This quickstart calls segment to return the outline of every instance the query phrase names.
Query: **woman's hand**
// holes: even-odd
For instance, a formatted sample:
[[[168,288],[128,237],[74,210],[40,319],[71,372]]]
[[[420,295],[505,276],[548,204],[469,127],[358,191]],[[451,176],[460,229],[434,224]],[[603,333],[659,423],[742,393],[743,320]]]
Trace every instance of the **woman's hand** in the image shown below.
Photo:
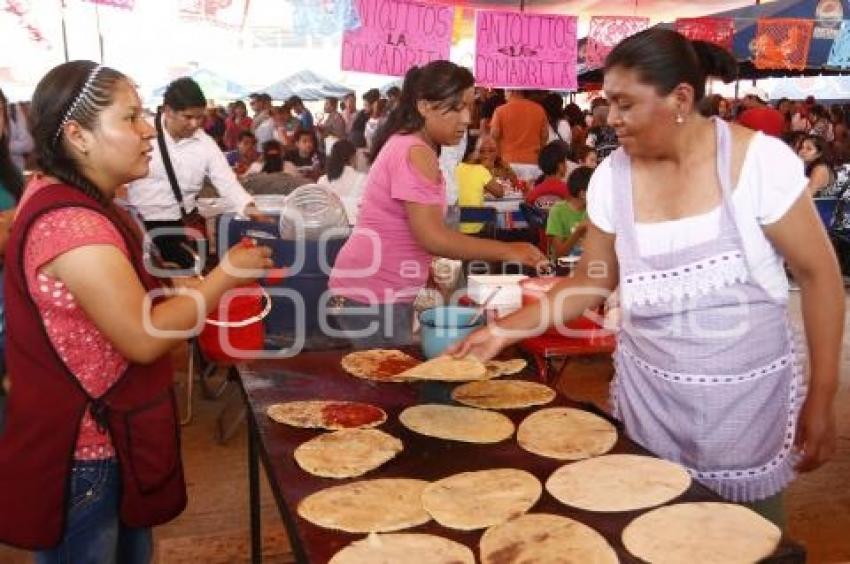
[[[271,258],[272,250],[266,246],[257,246],[255,242],[241,243],[232,247],[224,257],[219,267],[236,285],[247,284],[266,275],[266,270],[271,269],[274,265]]]
[[[488,327],[484,327],[473,332],[462,341],[454,344],[447,348],[445,352],[450,355],[456,358],[462,358],[470,355],[482,361],[486,361],[493,358],[506,346],[511,343],[503,336],[498,336]]]
[[[243,215],[244,215],[253,221],[264,223],[274,223],[274,220],[269,216],[263,213],[257,208],[255,204],[251,203],[245,207],[243,211]]]
[[[800,412],[795,440],[795,446],[804,456],[797,465],[796,470],[800,472],[808,472],[816,469],[832,458],[836,449],[836,431],[835,412],[831,402],[824,403],[810,396],[805,402]]]
[[[544,263],[548,263],[548,258],[535,246],[529,243],[520,242],[504,243],[508,249],[503,258],[504,262],[512,262],[519,263],[532,268],[536,268]]]

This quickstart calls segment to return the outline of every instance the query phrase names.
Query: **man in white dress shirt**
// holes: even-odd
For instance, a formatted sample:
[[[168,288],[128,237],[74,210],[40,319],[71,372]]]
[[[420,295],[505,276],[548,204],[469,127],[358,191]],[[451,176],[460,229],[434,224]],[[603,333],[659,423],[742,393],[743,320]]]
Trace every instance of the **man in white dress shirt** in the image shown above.
[[[212,138],[207,135],[202,128],[205,112],[206,100],[199,85],[191,79],[184,77],[174,81],[166,88],[162,107],[155,117],[157,130],[167,150],[182,200],[183,213],[166,169],[160,149],[159,139],[154,144],[148,176],[129,184],[128,201],[140,214],[148,231],[160,228],[171,228],[173,232],[166,234],[154,234],[153,240],[163,260],[188,268],[194,265],[194,258],[186,246],[195,247],[180,231],[184,225],[183,216],[196,211],[196,198],[206,178],[213,184],[231,211],[253,217],[260,217],[251,197],[238,181],[225,156]]]
[[[266,142],[274,139],[275,125],[272,115],[272,100],[269,94],[263,93],[252,93],[250,96],[250,104],[255,113],[254,114],[252,124],[252,132],[256,135],[258,146],[262,146]]]

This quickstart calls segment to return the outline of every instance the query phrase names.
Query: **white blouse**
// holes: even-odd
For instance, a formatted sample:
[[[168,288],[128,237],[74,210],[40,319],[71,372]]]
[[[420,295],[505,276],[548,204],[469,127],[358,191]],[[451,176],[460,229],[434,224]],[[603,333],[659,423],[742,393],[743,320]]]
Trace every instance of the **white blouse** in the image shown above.
[[[742,237],[747,261],[754,279],[774,298],[783,301],[787,299],[788,285],[782,257],[778,254],[760,228],[780,220],[805,190],[808,182],[802,161],[786,144],[776,138],[757,132],[748,147],[737,186],[732,195],[735,219]],[[638,247],[642,257],[669,253],[709,241],[719,235],[720,207],[706,213],[671,221],[636,224]],[[589,184],[587,212],[591,222],[606,233],[615,233],[613,214],[614,196],[619,197],[624,187],[613,186],[611,159],[605,159],[598,166]]]
[[[327,175],[320,177],[317,183],[328,186],[339,196],[343,204],[350,224],[352,225],[356,224],[359,213],[359,209],[366,184],[367,175],[354,169],[350,166],[346,165],[341,176],[333,181],[329,181]]]

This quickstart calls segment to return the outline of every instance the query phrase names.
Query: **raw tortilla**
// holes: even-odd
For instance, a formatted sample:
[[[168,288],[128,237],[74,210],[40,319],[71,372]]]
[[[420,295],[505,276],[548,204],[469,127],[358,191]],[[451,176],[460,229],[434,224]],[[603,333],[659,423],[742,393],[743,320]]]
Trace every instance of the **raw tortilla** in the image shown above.
[[[476,564],[472,550],[461,544],[435,535],[410,533],[376,534],[374,533],[363,539],[355,541],[340,551],[328,562],[331,564]]]
[[[424,489],[422,496],[422,503],[425,509],[437,522],[446,527],[463,530],[475,530],[498,524],[523,514],[533,507],[542,493],[542,486],[535,476],[526,471],[507,468],[459,473],[432,483]]]
[[[378,407],[369,404],[345,401],[308,400],[288,402],[270,405],[267,409],[267,415],[276,422],[302,428],[319,428],[331,430],[337,430],[349,428],[367,428],[379,425],[386,421],[386,413]]]
[[[460,359],[456,359],[450,356],[441,356],[422,363],[402,373],[400,377],[413,380],[424,380],[447,381],[452,382],[482,380],[486,378],[487,372],[485,365],[477,359],[470,356]]]
[[[527,366],[527,362],[523,359],[512,359],[504,361],[498,360],[491,360],[484,363],[487,370],[486,379],[492,379],[502,376],[515,374],[521,371]]]
[[[652,457],[627,454],[612,454],[568,464],[555,471],[546,482],[546,489],[557,499],[564,504],[584,510],[600,512],[616,512],[637,510],[662,504],[678,497],[690,487],[691,478],[683,467],[675,463]]]
[[[320,435],[300,445],[294,452],[295,460],[302,469],[313,475],[339,479],[359,476],[380,466],[396,456],[403,448],[402,441],[377,429],[346,429]]]
[[[556,396],[555,391],[548,386],[534,382],[518,380],[495,380],[491,381],[472,382],[459,386],[453,390],[452,396],[454,400],[469,406],[486,409],[517,409],[550,403]]]
[[[511,420],[501,414],[490,411],[466,407],[437,404],[422,404],[405,409],[399,416],[400,422],[406,427],[420,434],[444,439],[474,443],[493,443],[505,440],[512,436],[515,428]]]
[[[353,352],[346,355],[341,359],[341,366],[348,373],[360,378],[386,382],[406,381],[398,375],[422,362],[398,350],[374,349]]]
[[[527,451],[543,456],[563,460],[578,460],[606,453],[614,446],[617,440],[617,432],[615,426],[604,419],[586,411],[570,408],[548,408],[539,410],[525,418],[519,427],[517,434],[518,445]]]
[[[570,518],[548,514],[526,514],[490,528],[483,535],[479,546],[482,564],[501,564],[507,562],[543,564],[586,563],[605,564],[615,564],[619,561],[616,553],[603,536],[591,528]]]
[[[623,542],[628,551],[642,560],[661,563],[721,564],[749,563],[759,561],[773,553],[780,542],[781,532],[778,527],[748,508],[733,504],[709,502],[670,505],[653,510],[633,520],[625,529],[622,536]]]
[[[429,482],[421,480],[392,478],[358,481],[322,490],[307,497],[300,502],[297,509],[299,515],[308,521],[321,527],[355,533],[388,532],[416,526],[428,522],[430,517],[423,507],[421,499],[422,493]]]

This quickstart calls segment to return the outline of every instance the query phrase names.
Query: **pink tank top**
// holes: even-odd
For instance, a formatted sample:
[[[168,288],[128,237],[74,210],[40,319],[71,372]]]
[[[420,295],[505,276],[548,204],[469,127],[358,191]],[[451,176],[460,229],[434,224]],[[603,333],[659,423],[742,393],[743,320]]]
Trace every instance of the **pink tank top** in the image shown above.
[[[436,183],[426,178],[413,167],[409,160],[409,151],[414,145],[428,146],[416,134],[406,135],[397,134],[391,137],[382,149],[369,172],[357,222],[354,231],[336,259],[329,283],[330,288],[334,294],[367,303],[383,303],[412,302],[427,280],[431,259],[430,253],[417,242],[411,229],[405,204],[409,202],[440,206],[445,213],[446,205],[445,185],[442,178]]]

